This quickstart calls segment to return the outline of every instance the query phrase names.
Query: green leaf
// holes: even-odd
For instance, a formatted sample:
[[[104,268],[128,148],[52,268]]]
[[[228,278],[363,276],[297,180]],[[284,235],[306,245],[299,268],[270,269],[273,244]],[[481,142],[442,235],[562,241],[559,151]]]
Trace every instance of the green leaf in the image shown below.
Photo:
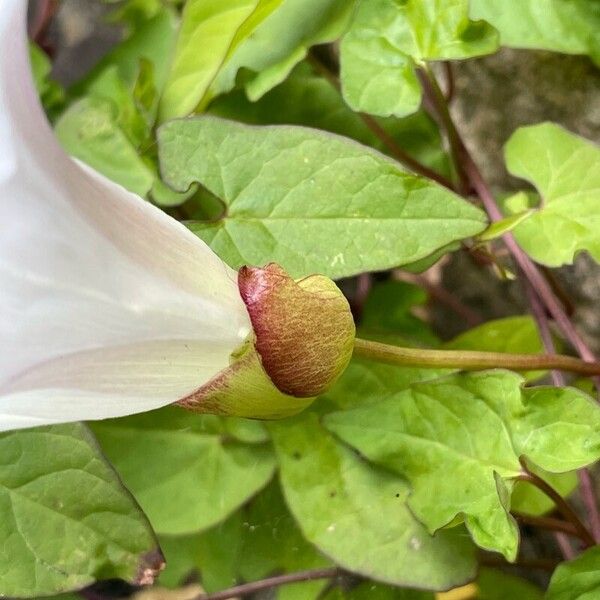
[[[367,581],[359,584],[349,589],[335,588],[324,597],[323,600],[435,600],[434,594],[422,591],[398,588]]]
[[[517,226],[531,216],[535,211],[532,209],[528,209],[521,212],[518,212],[503,219],[502,220],[493,222],[488,228],[477,237],[477,240],[481,242],[485,242],[494,240],[513,230]]]
[[[520,128],[511,137],[505,147],[506,164],[511,174],[527,180],[536,186],[542,198],[541,204],[535,213],[515,228],[514,234],[521,247],[537,262],[554,267],[572,263],[577,252],[585,250],[600,262],[600,238],[597,233],[600,226],[600,149],[589,141],[573,134],[552,123],[543,123],[538,125]]]
[[[515,373],[498,370],[468,374],[458,373],[431,381],[413,384],[410,388],[380,402],[350,411],[328,415],[324,421],[330,429],[369,459],[408,478],[413,489],[408,503],[416,517],[433,533],[462,516],[475,542],[484,548],[501,552],[510,560],[515,560],[518,543],[518,528],[508,512],[513,481],[521,472],[520,457],[524,456],[543,469],[554,472],[570,471],[592,463],[600,457],[600,408],[591,398],[575,389],[550,387],[522,388],[523,379]]]
[[[238,437],[230,424],[232,420],[209,416],[195,415],[177,408],[168,408],[135,416],[95,423],[93,427],[103,448],[125,482],[147,514],[156,531],[163,534],[183,534],[207,529],[223,520],[267,484],[274,471],[274,458],[270,447],[264,443],[247,443],[250,431]],[[264,440],[262,426],[257,422],[247,423],[241,431],[255,427],[253,442]]]
[[[544,352],[544,346],[534,319],[528,316],[516,316],[499,319],[486,322],[459,335],[452,340],[444,344],[444,348],[451,350],[468,350],[511,353],[516,354],[538,354]],[[544,373],[539,371],[531,371],[523,374],[527,380],[539,379]]]
[[[600,4],[594,0],[501,0],[471,0],[471,17],[484,19],[493,25],[500,33],[502,45],[519,48],[543,49],[570,54],[589,54],[596,62],[600,63]]]
[[[521,600],[542,600],[543,596],[542,590],[528,581],[524,579],[507,574],[501,571],[485,568],[481,568],[476,582],[478,590],[477,600],[506,600],[510,599]]]
[[[103,579],[120,578],[133,583],[150,582],[163,562],[155,538],[145,517],[100,452],[95,441],[85,426],[80,424],[68,424],[0,434],[0,511],[3,516],[0,526],[0,596],[23,597],[50,595],[81,588]]]
[[[485,22],[468,20],[468,0],[360,0],[353,23],[341,42],[341,75],[342,91],[347,102],[355,110],[383,116],[403,116],[416,111],[420,107],[421,90],[415,69],[427,61],[434,60],[462,59],[494,52],[498,45],[497,32]]]
[[[552,576],[548,590],[545,596],[546,600],[596,600],[600,593],[600,546],[596,546],[586,551],[573,560],[560,564]]]
[[[103,74],[108,69],[117,68],[119,77],[127,87],[132,87],[138,77],[140,61],[145,60],[153,65],[155,83],[158,90],[163,88],[168,72],[170,58],[174,49],[177,31],[177,20],[172,10],[163,8],[153,17],[144,22],[132,35],[116,46],[79,82],[70,89],[71,93],[77,96],[81,96],[89,93],[89,89]]]
[[[414,518],[406,505],[408,490],[405,481],[392,473],[371,467],[327,433],[321,426],[316,413],[306,412],[292,419],[269,424],[279,461],[281,483],[285,499],[305,538],[342,567],[363,576],[403,586],[416,586],[428,589],[446,589],[463,583],[473,577],[475,566],[472,548],[463,532],[446,531],[432,538]]]
[[[242,522],[242,513],[238,511],[232,515],[225,521],[202,533],[188,536],[161,536],[160,540],[167,562],[167,569],[160,576],[160,584],[170,587],[176,588],[181,586],[185,580],[196,573],[200,574],[203,589],[210,593],[236,585],[244,526]]]
[[[242,550],[239,562],[240,574],[245,581],[254,581],[278,573],[290,573],[305,570],[332,566],[331,562],[323,556],[305,540],[284,503],[278,483],[272,483],[254,499],[243,515],[244,523]],[[316,599],[327,583],[326,579],[280,587],[276,593],[277,600],[309,600]]]
[[[335,41],[346,29],[354,8],[354,0],[283,0],[282,5],[262,23],[239,47],[232,55],[220,73],[210,91],[210,96],[214,97],[230,90],[234,87],[238,73],[243,73],[243,83],[248,97],[254,101],[283,81],[297,64],[304,59],[310,46]]]
[[[280,124],[303,125],[346,136],[386,153],[387,149],[380,139],[367,126],[361,117],[352,111],[343,100],[339,92],[326,79],[314,73],[308,64],[300,63],[285,81],[254,102],[249,101],[243,90],[236,90],[215,100],[207,110],[214,115],[255,125]],[[445,175],[450,177],[450,165],[448,156],[443,147],[438,127],[423,110],[403,119],[377,119],[379,123],[401,148],[418,161]]]
[[[183,11],[181,24],[175,52],[169,75],[160,104],[160,120],[164,121],[192,113],[201,102],[222,65],[240,43],[280,4],[280,0],[203,0],[187,0]]]
[[[253,127],[210,117],[169,122],[159,130],[159,153],[163,178],[172,188],[183,191],[197,181],[227,205],[227,216],[215,223],[192,223],[191,229],[209,244],[216,253],[233,267],[278,262],[295,278],[320,272],[334,279],[369,270],[386,269],[416,260],[453,241],[476,234],[485,227],[485,218],[481,211],[440,186],[407,173],[386,157],[346,139],[314,130],[290,126]]]
[[[151,188],[155,178],[153,171],[140,157],[136,148],[118,123],[118,111],[111,101],[96,97],[87,97],[72,105],[58,120],[55,129],[56,135],[67,152],[86,163],[110,179],[122,185],[127,189],[143,197],[147,194]]]
[[[360,324],[361,330],[361,335],[374,339],[386,335],[395,334],[401,337],[404,344],[406,339],[417,345],[435,346],[439,344],[438,339],[427,324],[412,313],[414,307],[424,305],[427,301],[427,294],[422,288],[405,282],[391,280],[375,285],[369,294],[364,305]]]
[[[47,55],[34,43],[30,43],[30,60],[32,73],[36,89],[39,95],[45,110],[49,115],[52,118],[58,110],[62,107],[65,97],[64,89],[56,82],[51,77],[52,65]]]

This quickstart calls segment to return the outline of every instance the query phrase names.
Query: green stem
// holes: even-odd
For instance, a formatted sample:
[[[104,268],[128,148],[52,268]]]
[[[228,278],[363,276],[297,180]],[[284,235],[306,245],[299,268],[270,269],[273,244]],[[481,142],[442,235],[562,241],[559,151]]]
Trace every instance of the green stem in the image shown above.
[[[398,366],[403,366],[429,368],[454,368],[464,370],[481,370],[491,368],[503,368],[522,371],[531,370],[548,370],[557,369],[585,375],[600,375],[600,362],[587,362],[571,356],[550,354],[510,354],[506,353],[451,350],[422,349],[394,346],[378,342],[356,338],[354,349],[354,355],[360,357]]]

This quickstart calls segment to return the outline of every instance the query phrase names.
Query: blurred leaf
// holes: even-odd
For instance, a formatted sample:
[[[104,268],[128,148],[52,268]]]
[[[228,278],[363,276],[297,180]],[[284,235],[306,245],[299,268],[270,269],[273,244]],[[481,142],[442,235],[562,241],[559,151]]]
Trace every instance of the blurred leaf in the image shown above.
[[[306,412],[295,418],[269,424],[279,461],[282,487],[286,502],[305,537],[343,568],[364,576],[405,586],[416,586],[432,589],[445,589],[463,583],[473,577],[475,566],[473,551],[467,536],[459,530],[445,531],[432,538],[414,518],[406,505],[408,488],[404,480],[391,473],[370,466],[328,434],[321,426],[316,413]]]
[[[535,213],[515,228],[514,234],[521,247],[537,262],[554,267],[572,263],[578,251],[587,250],[596,260],[600,262],[600,238],[597,233],[600,226],[600,148],[589,141],[573,134],[552,123],[544,123],[537,125],[519,128],[511,137],[505,147],[506,165],[511,174],[527,180],[536,186],[543,200]]]
[[[209,107],[208,112],[217,116],[257,125],[280,124],[303,125],[343,135],[387,153],[387,149],[380,139],[367,126],[360,116],[352,111],[343,100],[339,92],[324,78],[315,74],[306,63],[299,64],[285,81],[254,102],[248,100],[243,90],[236,90],[226,95],[218,97]],[[381,119],[377,121],[403,150],[418,161],[449,177],[450,169],[448,155],[444,150],[438,127],[423,110],[403,119]]]
[[[353,23],[341,42],[341,75],[342,91],[347,102],[355,110],[382,116],[403,116],[416,111],[420,106],[421,90],[415,69],[427,61],[436,60],[462,59],[494,52],[498,46],[497,32],[485,22],[468,20],[468,0],[359,0],[358,7]]]
[[[319,272],[333,278],[348,276],[364,271],[385,269],[416,260],[454,240],[476,234],[486,226],[483,212],[442,187],[407,173],[382,155],[346,139],[314,130],[290,126],[253,127],[210,117],[169,122],[159,130],[159,153],[163,178],[175,189],[183,191],[197,181],[228,205],[227,215],[217,223],[191,223],[191,230],[206,241],[219,256],[234,268],[244,265],[261,265],[274,261],[280,264],[295,278]]]
[[[473,18],[485,19],[500,32],[502,45],[519,48],[543,49],[570,54],[589,54],[596,62],[600,64],[600,4],[595,0],[501,0],[471,0],[471,14]]]
[[[238,73],[250,100],[255,101],[284,80],[296,65],[305,58],[308,50],[311,46],[334,41],[345,31],[354,8],[355,0],[283,0],[281,6],[275,11],[241,44],[224,66],[209,93],[210,98],[229,91],[234,87]]]
[[[110,179],[122,185],[130,191],[144,197],[152,187],[155,177],[151,168],[143,161],[134,145],[118,124],[118,114],[115,106],[111,101],[95,97],[87,97],[73,104],[57,121],[55,131],[60,142],[67,152],[86,163]]]
[[[102,579],[121,578],[132,583],[151,582],[162,562],[157,543],[145,517],[104,458],[91,434],[83,424],[67,424],[0,434],[0,511],[3,517],[0,527],[0,572],[0,596],[21,597],[43,596],[81,588]]]
[[[157,532],[164,534],[183,534],[207,529],[222,521],[266,485],[273,475],[275,464],[270,446],[263,443],[246,443],[250,434],[246,428],[255,428],[254,440],[263,440],[261,423],[248,421],[244,427],[242,441],[235,435],[236,429],[231,426],[231,421],[212,416],[196,415],[177,408],[167,408],[135,416],[94,423],[93,427],[104,450],[115,466],[126,484],[144,509]]]
[[[433,533],[462,515],[475,542],[482,547],[503,553],[508,560],[515,560],[518,544],[518,528],[508,513],[513,481],[521,472],[520,457],[525,456],[541,468],[555,472],[571,471],[591,463],[600,458],[600,408],[591,398],[572,388],[539,387],[522,388],[523,379],[513,372],[497,370],[477,373],[457,373],[436,380],[414,384],[408,389],[378,403],[350,411],[331,414],[325,417],[326,426],[369,459],[380,465],[408,478],[413,488],[408,503],[413,513]]]
[[[30,50],[30,60],[32,73],[36,89],[46,112],[52,121],[61,108],[65,100],[65,93],[63,88],[55,81],[51,77],[51,72],[52,66],[49,58],[37,45],[31,42],[29,46]]]
[[[427,293],[418,286],[403,282],[390,280],[385,282],[376,284],[370,292],[364,305],[361,322],[361,334],[397,334],[415,344],[430,346],[438,345],[439,341],[427,323],[413,314],[412,310],[415,306],[424,305],[427,301]]]
[[[552,576],[548,590],[545,597],[546,600],[596,600],[600,593],[600,546],[596,546],[587,550],[573,560],[560,564]]]
[[[169,77],[160,104],[160,120],[163,121],[191,114],[202,101],[207,91],[223,64],[234,51],[283,0],[230,0],[226,3],[219,0],[187,0],[184,9],[174,57],[171,65]]]
[[[347,590],[337,587],[323,597],[323,600],[435,600],[435,596],[430,592],[391,587],[383,584],[365,581]]]
[[[482,568],[479,573],[476,583],[479,590],[477,597],[478,600],[506,600],[510,599],[519,600],[542,600],[544,595],[542,590],[528,581],[519,577],[516,577],[500,571],[487,568]]]

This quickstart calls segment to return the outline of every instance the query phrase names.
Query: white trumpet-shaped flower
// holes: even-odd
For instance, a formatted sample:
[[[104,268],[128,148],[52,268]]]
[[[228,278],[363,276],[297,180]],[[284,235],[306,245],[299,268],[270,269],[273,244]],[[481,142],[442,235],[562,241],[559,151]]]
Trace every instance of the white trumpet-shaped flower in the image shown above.
[[[229,364],[230,353],[243,342],[250,330],[250,320],[237,288],[237,274],[226,266],[203,242],[163,212],[87,167],[73,161],[60,148],[40,106],[30,73],[26,35],[26,0],[3,0],[0,15],[0,431],[59,422],[107,418],[149,410],[177,401],[194,392]]]

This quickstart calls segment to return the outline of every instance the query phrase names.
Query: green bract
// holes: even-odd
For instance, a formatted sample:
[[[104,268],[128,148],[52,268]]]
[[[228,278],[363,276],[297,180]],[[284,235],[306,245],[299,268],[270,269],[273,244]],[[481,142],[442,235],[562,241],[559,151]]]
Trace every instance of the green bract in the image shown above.
[[[101,579],[121,578],[132,583],[151,583],[163,563],[157,542],[144,515],[101,454],[95,441],[84,425],[73,423],[0,434],[0,509],[2,516],[0,527],[1,550],[0,555],[0,597],[38,597],[81,588]]]
[[[468,20],[468,0],[359,0],[357,12],[349,31],[344,37],[341,44],[341,80],[344,97],[353,109],[383,116],[403,116],[414,112],[420,107],[421,90],[415,69],[429,60],[462,59],[494,52],[498,46],[497,32],[485,22]]]
[[[536,186],[541,196],[541,200],[536,212],[513,229],[516,239],[526,252],[536,261],[551,266],[558,266],[572,263],[578,251],[587,250],[596,260],[600,262],[600,240],[598,233],[600,226],[600,149],[589,141],[575,135],[554,124],[545,123],[533,126],[521,128],[514,133],[507,143],[505,150],[507,168],[514,175],[527,180]]]
[[[520,457],[526,457],[539,467],[554,472],[570,471],[594,462],[600,455],[600,409],[588,396],[572,388],[522,388],[523,379],[510,371],[491,371],[472,374],[455,374],[433,381],[413,384],[410,388],[376,404],[350,411],[328,415],[325,420],[327,427],[371,460],[408,478],[412,488],[408,503],[416,516],[432,533],[448,525],[459,516],[463,518],[475,542],[482,547],[502,552],[509,560],[515,560],[518,544],[518,528],[508,513],[513,482],[521,472]]]
[[[189,224],[190,228],[210,245],[217,254],[232,266],[259,265],[275,261],[296,278],[318,272],[334,279],[363,271],[384,269],[412,262],[428,255],[452,241],[474,235],[485,228],[486,221],[482,212],[447,190],[427,180],[409,174],[391,160],[368,148],[346,139],[316,130],[292,126],[252,127],[211,117],[172,121],[159,130],[160,161],[163,179],[177,190],[184,191],[198,181],[225,204],[227,214],[217,222]]]

